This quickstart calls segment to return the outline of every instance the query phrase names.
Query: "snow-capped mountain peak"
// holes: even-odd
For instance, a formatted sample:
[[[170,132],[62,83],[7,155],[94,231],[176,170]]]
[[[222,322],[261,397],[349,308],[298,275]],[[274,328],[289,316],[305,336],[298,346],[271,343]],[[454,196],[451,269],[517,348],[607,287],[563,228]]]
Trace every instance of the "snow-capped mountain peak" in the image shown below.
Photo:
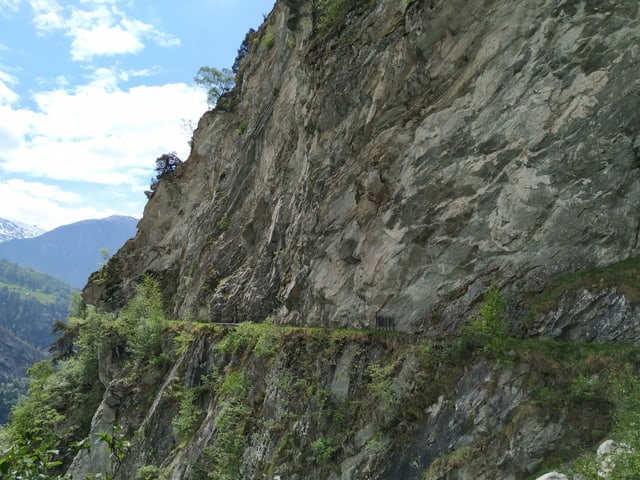
[[[0,243],[10,240],[17,239],[30,238],[40,235],[45,232],[38,227],[26,224],[22,222],[9,220],[8,219],[0,218]]]

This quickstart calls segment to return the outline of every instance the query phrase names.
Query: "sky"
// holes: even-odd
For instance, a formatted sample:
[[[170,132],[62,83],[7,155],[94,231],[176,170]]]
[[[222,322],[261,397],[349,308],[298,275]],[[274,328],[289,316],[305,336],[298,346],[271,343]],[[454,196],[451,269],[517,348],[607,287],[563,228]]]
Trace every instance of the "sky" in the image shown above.
[[[274,0],[81,0],[0,0],[0,218],[21,221],[47,230],[85,219],[103,218],[114,214],[140,217],[147,200],[144,191],[148,189],[156,159],[164,153],[176,152],[181,159],[187,160],[192,130],[207,109],[206,92],[192,80],[200,67],[230,68],[247,31],[258,28],[273,7]]]

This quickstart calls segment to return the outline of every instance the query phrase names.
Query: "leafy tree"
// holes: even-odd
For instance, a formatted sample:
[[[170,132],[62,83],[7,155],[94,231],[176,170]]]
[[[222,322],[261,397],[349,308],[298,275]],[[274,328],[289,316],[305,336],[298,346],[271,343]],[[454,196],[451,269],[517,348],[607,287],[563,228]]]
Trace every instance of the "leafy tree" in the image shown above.
[[[207,101],[210,106],[214,107],[220,97],[231,90],[234,85],[234,74],[232,70],[225,68],[221,70],[212,67],[204,66],[198,70],[194,80],[197,84],[205,88],[207,92]]]
[[[250,36],[256,32],[253,28],[250,28],[239,48],[231,70],[235,74],[237,74],[242,60],[249,52],[250,44]]]
[[[174,152],[171,153],[166,153],[157,158],[155,163],[156,163],[155,169],[156,175],[152,180],[150,186],[150,190],[144,192],[149,200],[153,195],[161,178],[173,174],[182,161]]]
[[[149,277],[145,277],[143,283],[137,287],[137,293],[122,310],[115,323],[117,333],[126,340],[128,351],[133,354],[135,360],[142,361],[143,359],[152,360],[161,354],[162,333],[167,321],[164,311],[161,293],[158,284]]]
[[[52,361],[56,364],[62,360],[66,360],[74,356],[76,350],[75,343],[78,338],[80,325],[77,319],[70,317],[67,322],[60,320],[55,321],[52,330],[52,334],[59,336],[53,340],[49,350],[52,355]]]
[[[172,153],[164,154],[157,158],[156,163],[155,171],[158,179],[168,174],[174,173],[178,165],[182,163],[182,161],[173,151]]]
[[[470,320],[461,330],[462,342],[472,349],[479,348],[484,352],[494,356],[502,353],[506,347],[508,335],[508,325],[506,321],[507,313],[507,298],[501,294],[498,284],[494,282],[489,289],[484,293],[483,301],[477,315]]]

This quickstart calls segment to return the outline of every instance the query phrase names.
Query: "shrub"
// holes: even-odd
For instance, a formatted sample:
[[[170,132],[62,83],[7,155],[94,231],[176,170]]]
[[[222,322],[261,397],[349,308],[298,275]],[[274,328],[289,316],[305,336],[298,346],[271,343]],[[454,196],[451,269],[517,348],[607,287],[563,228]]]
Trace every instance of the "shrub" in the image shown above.
[[[106,480],[113,479],[122,467],[123,460],[130,450],[133,445],[131,441],[127,439],[125,434],[121,425],[115,425],[111,434],[105,432],[97,434],[98,442],[103,443],[106,450],[109,454],[110,464],[110,472],[106,474]],[[101,476],[97,478],[103,478]]]
[[[161,353],[162,339],[162,334],[167,322],[164,312],[160,290],[158,284],[146,276],[138,288],[135,296],[122,310],[116,322],[117,333],[125,339],[129,350],[137,361],[145,359],[151,359]]]
[[[219,389],[220,396],[223,400],[221,410],[217,418],[217,435],[212,446],[205,450],[212,464],[209,477],[223,480],[234,480],[239,478],[240,467],[242,463],[242,456],[246,443],[244,435],[245,426],[251,409],[247,406],[248,382],[246,372],[232,372],[227,377]]]
[[[190,388],[180,394],[181,399],[180,404],[179,411],[172,421],[173,430],[175,435],[180,439],[185,439],[192,433],[196,426],[198,420],[201,416],[203,412],[196,404],[199,396],[199,389],[195,388]]]
[[[326,465],[333,460],[341,448],[337,445],[336,445],[334,440],[330,438],[322,438],[315,441],[311,444],[312,456],[312,461],[317,465]]]
[[[389,422],[393,417],[396,410],[397,400],[397,396],[393,388],[393,379],[391,366],[384,367],[377,363],[372,363],[366,369],[366,375],[371,379],[368,388],[371,398],[375,403],[375,415],[378,421]]]
[[[136,475],[136,480],[164,480],[168,478],[165,472],[160,467],[148,465],[139,468]]]
[[[319,18],[319,29],[322,31],[327,31],[335,27],[336,24],[344,19],[347,10],[348,4],[347,0],[326,0],[322,3],[321,12]]]
[[[226,216],[222,218],[218,224],[218,228],[223,232],[227,230],[230,226],[230,219]]]
[[[483,352],[496,356],[502,354],[506,348],[507,330],[507,325],[505,321],[507,310],[507,302],[505,297],[501,294],[497,284],[493,283],[489,289],[485,292],[483,301],[480,307],[478,314],[469,321],[462,329],[462,340],[465,345],[470,348],[481,348]]]
[[[275,38],[272,30],[270,26],[269,25],[266,29],[265,33],[260,43],[260,44],[263,48],[270,49],[274,46],[275,42]]]
[[[242,135],[246,132],[248,125],[246,122],[242,121],[242,123],[241,121],[236,129],[236,133],[239,135]]]

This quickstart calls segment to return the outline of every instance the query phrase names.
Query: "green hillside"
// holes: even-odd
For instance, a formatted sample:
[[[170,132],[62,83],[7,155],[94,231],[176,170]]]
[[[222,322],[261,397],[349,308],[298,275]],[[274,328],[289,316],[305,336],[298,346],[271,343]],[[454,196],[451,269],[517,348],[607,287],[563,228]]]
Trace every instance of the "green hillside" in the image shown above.
[[[52,339],[51,332],[52,324],[57,320],[65,319],[68,314],[73,288],[63,282],[48,275],[24,268],[5,260],[0,260],[0,326],[4,327],[18,337],[30,344],[42,349],[47,349]]]
[[[48,275],[25,268],[5,260],[0,260],[0,423],[6,423],[11,407],[19,396],[25,392],[27,381],[24,375],[27,369],[34,363],[43,359],[52,340],[51,332],[53,323],[57,320],[62,320],[67,317],[73,291],[72,287]]]

